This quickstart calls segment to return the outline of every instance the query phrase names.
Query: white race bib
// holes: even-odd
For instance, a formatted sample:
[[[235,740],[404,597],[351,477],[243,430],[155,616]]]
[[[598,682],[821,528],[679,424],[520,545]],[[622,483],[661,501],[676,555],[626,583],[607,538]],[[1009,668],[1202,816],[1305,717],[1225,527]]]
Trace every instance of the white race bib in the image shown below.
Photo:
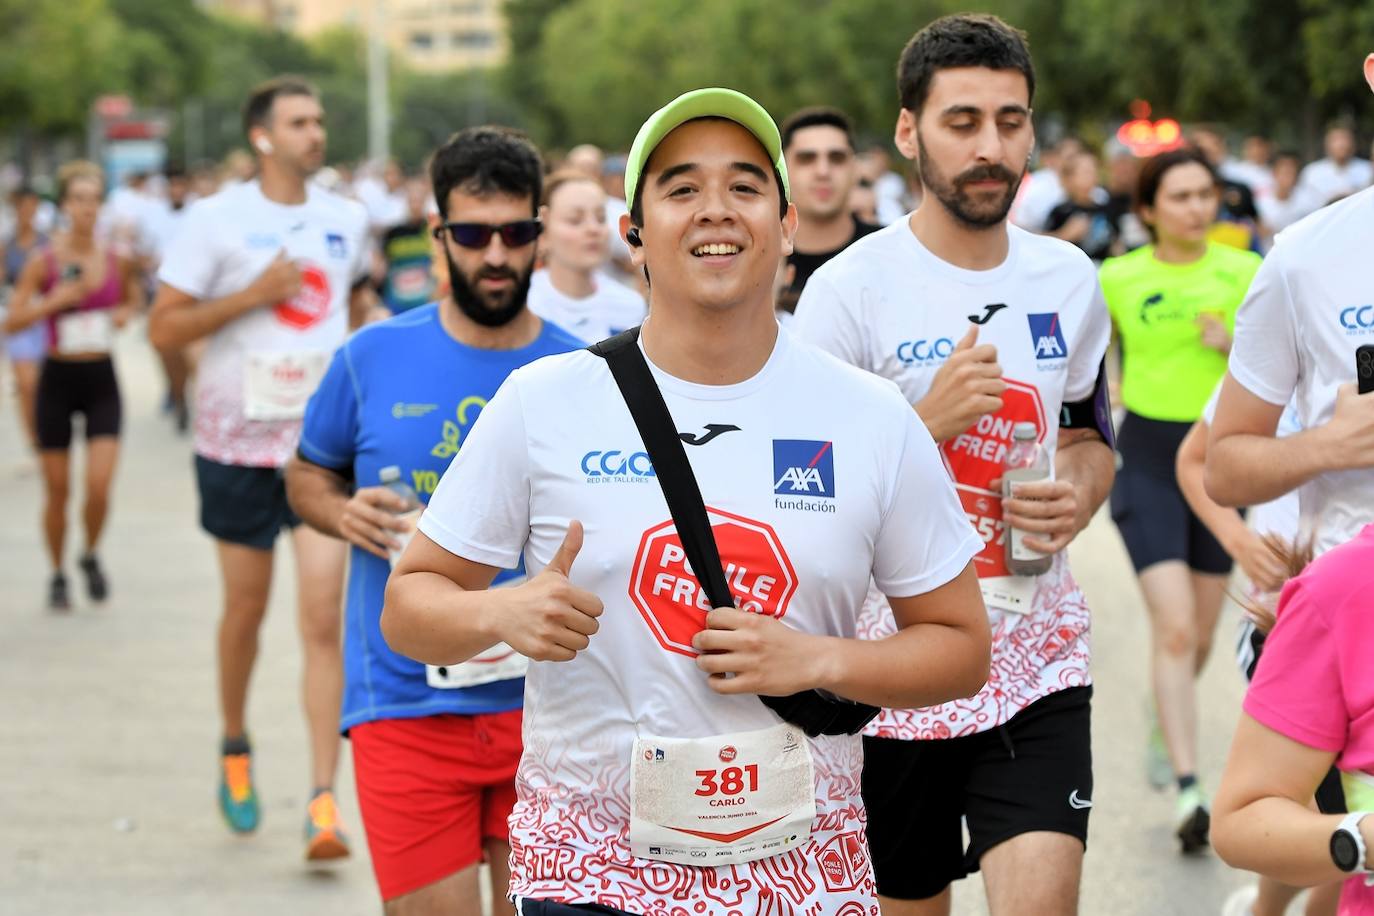
[[[1020,615],[1030,614],[1033,608],[1033,601],[1039,579],[1034,576],[996,576],[978,579],[986,608],[990,610],[997,610]]]
[[[288,420],[303,418],[308,399],[314,392],[328,367],[329,353],[321,351],[280,352],[254,351],[244,355],[244,400],[246,418],[252,420]]]
[[[426,666],[426,679],[430,687],[442,689],[456,689],[524,677],[528,667],[528,659],[504,643],[499,643],[464,663],[452,666]]]
[[[85,353],[108,353],[112,349],[114,332],[113,317],[110,310],[102,309],[63,314],[56,318],[57,349],[58,355],[69,355]]]
[[[816,812],[813,764],[808,744],[801,730],[785,723],[765,729],[696,739],[681,739],[647,736],[635,738],[631,763],[631,810],[629,836],[631,852],[641,858],[698,866],[744,863],[771,856],[808,842]]]

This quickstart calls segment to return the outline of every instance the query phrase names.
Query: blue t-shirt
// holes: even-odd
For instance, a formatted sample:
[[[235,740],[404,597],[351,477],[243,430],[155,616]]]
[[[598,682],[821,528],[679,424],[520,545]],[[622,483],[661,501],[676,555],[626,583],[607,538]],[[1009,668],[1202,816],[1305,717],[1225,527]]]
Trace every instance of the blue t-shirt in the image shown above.
[[[298,451],[306,461],[352,475],[358,487],[380,485],[380,469],[395,465],[425,504],[483,408],[513,370],[538,358],[579,348],[585,344],[547,321],[534,343],[517,350],[478,350],[455,341],[441,326],[436,302],[359,330],[337,351],[325,376],[307,407]],[[372,720],[414,718],[440,714],[485,714],[520,708],[523,695],[523,678],[457,689],[429,687],[424,665],[392,651],[379,631],[389,562],[353,546],[346,601],[344,639],[345,684],[341,730]],[[498,574],[497,583],[520,573],[511,571]]]

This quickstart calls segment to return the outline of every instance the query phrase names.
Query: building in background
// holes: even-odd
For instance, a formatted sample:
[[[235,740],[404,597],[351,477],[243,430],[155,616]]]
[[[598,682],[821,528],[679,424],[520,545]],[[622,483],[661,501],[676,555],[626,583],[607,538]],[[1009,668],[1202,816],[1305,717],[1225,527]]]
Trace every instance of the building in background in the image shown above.
[[[506,22],[501,8],[503,0],[202,0],[207,9],[274,26],[305,38],[334,27],[349,26],[364,30],[372,20],[374,3],[380,5],[389,48],[415,70],[433,72],[495,66],[503,62],[507,49]]]

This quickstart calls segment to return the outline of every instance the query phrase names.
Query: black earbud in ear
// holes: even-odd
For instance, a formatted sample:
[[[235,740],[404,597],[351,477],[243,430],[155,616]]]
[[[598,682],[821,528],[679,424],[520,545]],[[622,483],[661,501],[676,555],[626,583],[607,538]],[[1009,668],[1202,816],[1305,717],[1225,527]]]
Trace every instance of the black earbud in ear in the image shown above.
[[[639,229],[635,228],[630,228],[626,234],[626,240],[629,245],[636,248],[642,247],[642,238],[641,240]]]

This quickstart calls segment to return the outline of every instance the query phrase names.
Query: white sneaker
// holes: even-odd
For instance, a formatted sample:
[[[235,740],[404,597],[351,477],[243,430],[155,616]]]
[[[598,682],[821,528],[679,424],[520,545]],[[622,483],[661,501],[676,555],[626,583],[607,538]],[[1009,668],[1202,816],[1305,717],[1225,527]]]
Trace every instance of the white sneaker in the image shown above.
[[[1221,916],[1252,916],[1252,907],[1258,895],[1258,885],[1248,885],[1235,890],[1226,898],[1221,909]]]

